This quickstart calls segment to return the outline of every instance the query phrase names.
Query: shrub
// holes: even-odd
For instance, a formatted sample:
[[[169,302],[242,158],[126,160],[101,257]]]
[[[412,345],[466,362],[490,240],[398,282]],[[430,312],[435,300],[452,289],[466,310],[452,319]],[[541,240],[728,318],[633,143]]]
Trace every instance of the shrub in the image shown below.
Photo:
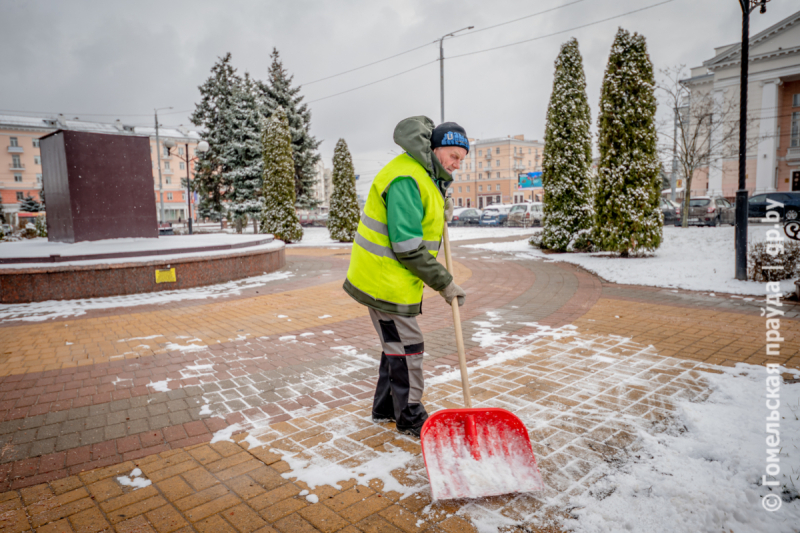
[[[791,240],[783,244],[783,251],[774,256],[768,253],[767,242],[761,241],[752,242],[749,246],[748,255],[748,279],[760,282],[770,282],[793,278],[797,275],[800,264],[800,242]]]

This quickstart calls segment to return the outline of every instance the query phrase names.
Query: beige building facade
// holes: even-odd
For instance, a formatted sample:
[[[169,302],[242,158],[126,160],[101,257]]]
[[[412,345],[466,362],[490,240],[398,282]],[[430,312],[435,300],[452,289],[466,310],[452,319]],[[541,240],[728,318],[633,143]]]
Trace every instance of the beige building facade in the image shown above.
[[[534,140],[526,140],[523,134],[505,137],[484,139],[470,139],[470,152],[463,162],[460,169],[453,173],[454,180],[449,191],[458,207],[476,207],[482,209],[493,204],[507,204],[541,200],[542,193],[541,189],[520,189],[518,176],[525,173],[541,171],[541,163],[544,143]]]
[[[2,201],[2,209],[8,221],[16,223],[21,201],[29,195],[38,201],[41,199],[42,179],[42,169],[38,138],[59,129],[63,129],[112,134],[150,136],[155,201],[159,212],[163,192],[164,220],[174,222],[187,219],[188,201],[185,180],[188,172],[193,180],[194,164],[190,160],[188,170],[186,163],[180,159],[185,156],[187,145],[191,157],[196,156],[196,147],[201,138],[197,132],[186,128],[159,128],[160,150],[156,146],[155,127],[129,126],[119,121],[105,123],[66,119],[61,115],[51,118],[0,115],[0,197]],[[168,154],[163,144],[166,139],[170,139],[177,144]],[[160,152],[162,183],[160,188],[156,155]],[[114,179],[114,175],[108,175],[109,183]]]
[[[800,191],[800,10],[792,15],[750,38],[748,89],[748,144],[746,167],[746,187],[751,195],[779,191]],[[700,101],[710,96],[718,109],[736,108],[736,112],[725,116],[713,116],[713,121],[738,121],[738,109],[740,98],[741,44],[737,43],[716,48],[714,57],[692,70],[690,78],[682,82],[691,90],[690,107],[692,100]],[[727,144],[724,151],[712,155],[711,164],[696,172],[692,185],[692,195],[719,195],[734,199],[738,186],[738,132],[736,138]],[[713,134],[724,135],[721,128],[712,133],[711,144],[715,145]]]

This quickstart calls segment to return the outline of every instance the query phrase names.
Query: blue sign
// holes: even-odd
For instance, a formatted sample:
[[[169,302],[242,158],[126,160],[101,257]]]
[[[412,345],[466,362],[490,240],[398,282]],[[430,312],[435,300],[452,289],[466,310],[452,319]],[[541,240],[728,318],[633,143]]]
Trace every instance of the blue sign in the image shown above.
[[[518,179],[518,188],[522,189],[537,188],[542,188],[542,172],[529,172],[531,173],[519,174]]]
[[[355,180],[359,180],[360,175],[355,175]]]

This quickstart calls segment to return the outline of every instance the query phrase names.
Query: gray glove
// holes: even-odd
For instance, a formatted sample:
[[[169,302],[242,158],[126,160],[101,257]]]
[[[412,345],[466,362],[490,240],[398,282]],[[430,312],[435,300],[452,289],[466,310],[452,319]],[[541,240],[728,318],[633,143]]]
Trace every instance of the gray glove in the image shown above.
[[[466,293],[460,286],[456,285],[454,281],[451,281],[449,285],[443,290],[438,293],[446,300],[448,305],[452,305],[451,304],[454,298],[457,298],[459,307],[464,305]]]
[[[455,206],[452,198],[450,197],[445,198],[444,213],[445,222],[452,222],[454,208]]]

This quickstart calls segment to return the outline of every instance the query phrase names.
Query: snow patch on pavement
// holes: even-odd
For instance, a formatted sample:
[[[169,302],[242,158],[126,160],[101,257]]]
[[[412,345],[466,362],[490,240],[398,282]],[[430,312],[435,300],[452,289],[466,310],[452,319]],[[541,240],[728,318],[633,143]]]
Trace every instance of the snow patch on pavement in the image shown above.
[[[260,287],[274,281],[289,279],[295,274],[288,272],[275,272],[271,273],[210,286],[187,289],[77,300],[55,300],[22,304],[10,304],[0,305],[0,322],[15,320],[31,322],[38,322],[56,318],[81,316],[89,311],[106,309],[152,305],[160,305],[181,301],[219,298],[240,295],[243,291]]]
[[[119,484],[131,487],[135,490],[152,485],[152,481],[143,476],[142,472],[139,468],[135,468],[128,476],[118,476],[116,479]]]

